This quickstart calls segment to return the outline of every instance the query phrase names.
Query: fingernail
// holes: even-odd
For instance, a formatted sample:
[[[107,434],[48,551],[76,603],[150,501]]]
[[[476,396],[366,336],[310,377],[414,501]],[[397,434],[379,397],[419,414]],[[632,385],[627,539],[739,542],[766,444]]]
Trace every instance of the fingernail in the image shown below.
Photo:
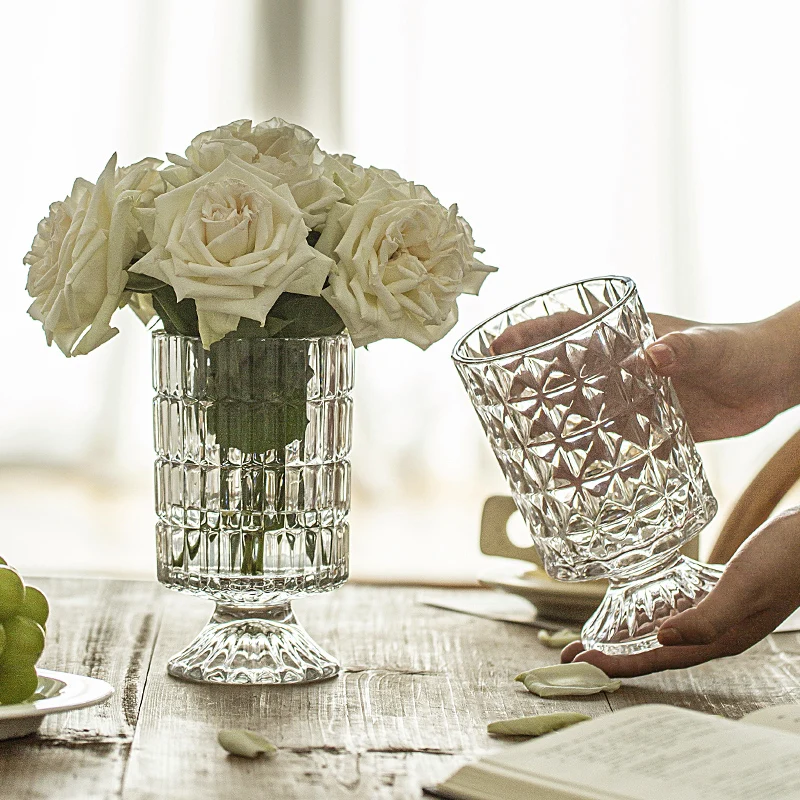
[[[647,354],[656,368],[661,369],[668,367],[674,363],[676,359],[675,353],[673,349],[667,345],[662,343],[656,343],[647,348]]]
[[[675,628],[670,627],[668,628],[662,628],[658,634],[658,640],[663,645],[679,645],[684,643],[683,635]]]

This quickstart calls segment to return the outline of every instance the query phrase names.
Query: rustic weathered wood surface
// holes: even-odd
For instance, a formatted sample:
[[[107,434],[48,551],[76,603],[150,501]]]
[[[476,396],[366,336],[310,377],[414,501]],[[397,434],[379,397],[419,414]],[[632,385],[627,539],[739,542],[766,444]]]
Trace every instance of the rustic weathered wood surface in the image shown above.
[[[512,680],[519,671],[556,662],[558,653],[539,644],[531,627],[487,620],[421,605],[419,599],[436,591],[427,589],[349,585],[329,595],[306,598],[294,603],[300,619],[321,645],[339,657],[344,667],[341,677],[318,684],[285,688],[205,686],[180,682],[165,675],[166,660],[194,636],[210,615],[210,602],[177,595],[151,583],[90,580],[40,580],[53,605],[47,649],[40,666],[104,678],[117,688],[113,698],[101,706],[46,718],[39,734],[0,743],[0,799],[5,800],[100,800],[174,800],[215,798],[305,800],[421,798],[421,786],[437,782],[471,758],[509,744],[485,734],[489,720],[571,709],[595,716],[636,703],[665,702],[736,718],[762,705],[800,701],[800,634],[776,634],[741,656],[686,670],[628,680],[617,694],[541,700]],[[261,731],[281,748],[275,759],[253,761],[226,756],[215,740],[222,727],[243,727]]]

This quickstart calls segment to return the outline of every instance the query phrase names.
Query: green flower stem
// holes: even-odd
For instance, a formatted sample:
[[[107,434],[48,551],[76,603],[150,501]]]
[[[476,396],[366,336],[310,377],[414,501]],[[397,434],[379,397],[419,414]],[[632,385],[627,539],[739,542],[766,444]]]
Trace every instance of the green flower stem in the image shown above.
[[[248,532],[243,535],[243,548],[241,568],[241,573],[245,575],[258,575],[263,574],[264,546],[264,532]]]
[[[282,460],[286,446],[296,440],[303,442],[308,421],[306,413],[307,387],[312,372],[306,360],[307,346],[304,341],[266,339],[252,337],[235,339],[227,337],[211,346],[208,382],[209,395],[213,401],[208,410],[208,421],[220,447],[226,449],[235,448],[246,454],[264,454],[274,450],[277,458]]]

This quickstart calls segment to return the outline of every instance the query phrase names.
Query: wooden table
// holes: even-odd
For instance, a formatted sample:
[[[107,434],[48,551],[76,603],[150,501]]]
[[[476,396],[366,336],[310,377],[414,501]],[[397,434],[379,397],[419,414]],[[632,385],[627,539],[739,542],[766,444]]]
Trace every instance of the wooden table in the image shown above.
[[[509,743],[489,737],[484,730],[488,721],[565,709],[598,715],[643,702],[671,703],[735,718],[762,705],[800,701],[800,634],[775,634],[743,655],[687,670],[627,680],[618,693],[581,698],[540,699],[512,679],[521,670],[557,662],[558,653],[539,644],[531,627],[487,620],[421,605],[419,597],[445,590],[349,585],[331,594],[298,600],[294,606],[309,632],[344,664],[342,676],[323,683],[292,687],[223,687],[183,683],[165,675],[166,659],[187,644],[210,616],[211,604],[201,599],[173,594],[153,583],[104,580],[36,580],[49,595],[53,608],[46,651],[39,666],[103,678],[116,687],[115,697],[103,705],[46,718],[38,735],[0,743],[0,796],[5,800],[90,800],[112,798],[127,800],[203,800],[209,798],[304,800],[421,798],[421,786],[437,782],[468,760]],[[221,727],[243,727],[261,731],[281,749],[273,760],[228,757],[215,740]]]

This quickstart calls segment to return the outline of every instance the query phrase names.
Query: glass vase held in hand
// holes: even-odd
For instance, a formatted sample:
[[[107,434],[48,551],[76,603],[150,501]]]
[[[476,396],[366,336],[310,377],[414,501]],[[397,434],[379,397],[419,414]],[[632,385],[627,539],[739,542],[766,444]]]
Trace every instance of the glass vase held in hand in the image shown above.
[[[711,521],[718,508],[671,382],[651,371],[643,349],[654,340],[653,329],[630,278],[604,277],[574,283],[528,299],[496,315],[467,333],[456,345],[452,356],[549,576],[571,582],[607,577],[610,585],[597,611],[582,628],[583,647],[613,654],[630,654],[658,647],[657,630],[666,618],[699,603],[713,587],[721,571],[683,556],[679,549]],[[506,329],[524,322],[526,347],[497,355],[491,345]]]
[[[318,646],[294,618],[290,600],[300,595],[331,591],[348,579],[348,565],[353,367],[353,346],[347,334],[309,338],[226,337],[205,350],[200,338],[155,332],[153,337],[154,420],[158,579],[169,588],[212,598],[217,605],[211,620],[192,643],[169,661],[168,672],[177,678],[214,683],[303,683],[336,676],[340,669],[335,659]]]

